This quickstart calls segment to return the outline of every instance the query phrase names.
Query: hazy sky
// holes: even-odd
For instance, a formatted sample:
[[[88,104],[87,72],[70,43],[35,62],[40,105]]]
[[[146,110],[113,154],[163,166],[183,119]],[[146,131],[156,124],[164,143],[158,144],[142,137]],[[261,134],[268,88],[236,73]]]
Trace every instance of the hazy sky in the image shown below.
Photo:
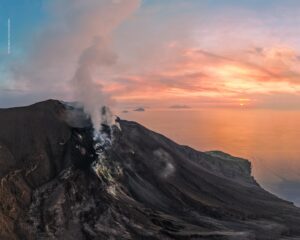
[[[115,57],[114,63],[101,66],[92,73],[96,86],[110,96],[115,105],[123,107],[136,106],[167,107],[171,105],[198,107],[226,107],[277,108],[284,109],[300,107],[300,0],[280,0],[168,0],[164,1],[150,0],[0,0],[0,107],[25,104],[48,98],[55,98],[73,100],[74,96],[71,80],[77,68],[79,58],[95,39],[106,39],[107,49]],[[11,54],[7,55],[7,19],[11,18]],[[126,16],[121,14],[127,10]]]

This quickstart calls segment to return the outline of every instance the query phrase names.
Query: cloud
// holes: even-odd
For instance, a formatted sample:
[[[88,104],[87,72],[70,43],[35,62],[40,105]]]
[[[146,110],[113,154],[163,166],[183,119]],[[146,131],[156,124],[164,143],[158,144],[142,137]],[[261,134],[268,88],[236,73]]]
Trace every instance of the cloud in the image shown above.
[[[141,73],[134,75],[123,76],[123,79],[115,79],[115,86],[114,91],[120,100],[125,101],[152,99],[152,103],[163,99],[166,104],[175,101],[182,100],[191,103],[197,99],[203,101],[203,97],[206,97],[206,101],[215,101],[216,106],[219,105],[219,99],[223,99],[223,102],[230,106],[240,106],[240,99],[253,99],[253,101],[248,101],[244,104],[257,104],[256,98],[266,99],[263,95],[268,96],[272,95],[274,102],[277,94],[295,95],[299,93],[300,89],[299,81],[297,81],[298,73],[290,71],[291,63],[285,67],[281,66],[281,70],[275,67],[271,68],[263,65],[258,65],[256,60],[246,60],[241,61],[233,56],[226,56],[219,55],[198,49],[183,49],[178,50],[177,60],[170,63],[166,62],[157,73]],[[272,62],[263,55],[261,61],[269,61],[269,64],[275,66],[278,60],[277,58]],[[287,105],[287,101],[283,100],[282,105]],[[255,98],[246,98],[248,94]],[[278,53],[281,58],[283,56]],[[274,103],[272,106],[276,107]]]
[[[137,0],[123,0],[117,1],[101,0],[72,0],[55,0],[48,3],[49,21],[36,35],[25,56],[11,65],[13,82],[12,87],[27,92],[33,100],[36,95],[69,100],[76,98],[91,103],[93,98],[97,102],[114,103],[128,107],[133,107],[139,104],[168,107],[175,102],[183,102],[191,106],[240,106],[241,99],[250,99],[244,104],[254,107],[270,106],[275,108],[279,98],[281,99],[280,106],[288,107],[290,101],[276,96],[284,95],[296,100],[300,90],[300,67],[298,39],[299,30],[295,26],[300,20],[297,14],[287,6],[280,6],[265,12],[258,12],[240,7],[212,8],[205,4],[179,3],[142,4]],[[70,81],[80,83],[78,76],[82,74],[91,83],[87,89],[81,86],[74,92],[74,87],[70,87]],[[92,67],[82,68],[79,63],[93,60]],[[177,9],[187,9],[188,15]],[[80,94],[80,89],[91,94]],[[272,14],[275,12],[280,15],[280,19]],[[96,53],[104,57],[99,59]],[[89,103],[89,112],[93,112]],[[82,96],[88,96],[87,100]]]

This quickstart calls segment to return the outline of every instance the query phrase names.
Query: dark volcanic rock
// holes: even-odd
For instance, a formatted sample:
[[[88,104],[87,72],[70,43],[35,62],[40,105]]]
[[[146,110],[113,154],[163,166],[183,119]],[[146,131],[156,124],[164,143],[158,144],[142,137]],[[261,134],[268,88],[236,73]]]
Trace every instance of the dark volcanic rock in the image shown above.
[[[80,110],[53,100],[26,107],[0,110],[0,179],[1,183],[0,194],[0,239],[160,239],[295,239],[300,238],[300,210],[291,203],[280,199],[262,189],[251,175],[251,166],[249,161],[231,156],[221,152],[199,152],[188,147],[179,145],[159,134],[153,132],[136,123],[118,119],[118,126],[112,128],[112,134],[108,134],[112,141],[111,147],[97,147],[95,151],[90,122]]]

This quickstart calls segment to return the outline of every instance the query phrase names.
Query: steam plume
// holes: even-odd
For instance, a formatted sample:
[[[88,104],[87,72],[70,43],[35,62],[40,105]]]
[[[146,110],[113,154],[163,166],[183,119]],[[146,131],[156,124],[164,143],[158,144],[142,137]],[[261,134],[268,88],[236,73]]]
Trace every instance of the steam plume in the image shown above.
[[[104,81],[109,82],[116,67],[119,51],[114,44],[116,36],[115,35],[121,24],[125,21],[139,8],[140,0],[52,0],[50,1],[45,1],[45,8],[49,15],[49,20],[43,25],[43,29],[39,29],[32,40],[26,56],[26,61],[17,61],[12,64],[11,69],[12,78],[17,88],[25,92],[29,92],[34,93],[35,101],[41,100],[47,97],[69,100],[82,101],[84,109],[91,117],[95,129],[99,129],[101,118],[100,110],[102,106],[109,105],[112,103],[110,96],[104,93]],[[109,122],[109,118],[105,119]]]
[[[85,111],[90,115],[95,131],[99,131],[100,126],[103,121],[101,107],[108,106],[111,101],[110,96],[103,92],[103,87],[100,83],[96,83],[93,78],[93,73],[97,68],[101,68],[108,67],[115,64],[118,56],[108,49],[107,43],[102,39],[96,38],[91,46],[84,50],[80,58],[78,63],[78,67],[73,78],[74,88],[76,99],[82,103],[83,103]],[[108,115],[105,112],[103,115],[104,116]]]
[[[100,76],[103,69],[113,67],[117,61],[117,54],[112,50],[111,41],[113,31],[137,8],[139,1],[137,0],[122,0],[120,1],[103,1],[105,4],[105,11],[101,10],[101,17],[97,16],[97,20],[100,20],[99,24],[99,28],[95,28],[95,32],[91,34],[91,45],[86,48],[80,55],[77,68],[74,76],[72,80],[74,85],[75,95],[76,99],[83,103],[85,111],[90,115],[95,131],[98,132],[103,122],[110,123],[110,119],[109,112],[104,109],[111,101],[110,96],[106,94],[102,91],[103,87],[100,83],[93,78],[95,71],[100,72]]]

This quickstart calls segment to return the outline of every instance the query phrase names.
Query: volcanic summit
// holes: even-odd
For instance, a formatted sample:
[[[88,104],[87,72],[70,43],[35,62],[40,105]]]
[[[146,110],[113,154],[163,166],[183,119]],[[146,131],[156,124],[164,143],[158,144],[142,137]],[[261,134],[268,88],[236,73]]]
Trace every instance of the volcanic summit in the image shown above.
[[[216,239],[253,240],[300,239],[300,210],[290,202],[281,199],[261,188],[251,174],[251,165],[249,161],[221,152],[200,152],[186,146],[179,145],[167,138],[146,128],[135,122],[122,120],[118,118],[113,126],[104,126],[96,139],[90,121],[81,110],[71,105],[55,100],[49,100],[34,105],[0,110],[0,178],[1,182],[0,195],[0,239],[65,239],[91,240],[96,239]]]

